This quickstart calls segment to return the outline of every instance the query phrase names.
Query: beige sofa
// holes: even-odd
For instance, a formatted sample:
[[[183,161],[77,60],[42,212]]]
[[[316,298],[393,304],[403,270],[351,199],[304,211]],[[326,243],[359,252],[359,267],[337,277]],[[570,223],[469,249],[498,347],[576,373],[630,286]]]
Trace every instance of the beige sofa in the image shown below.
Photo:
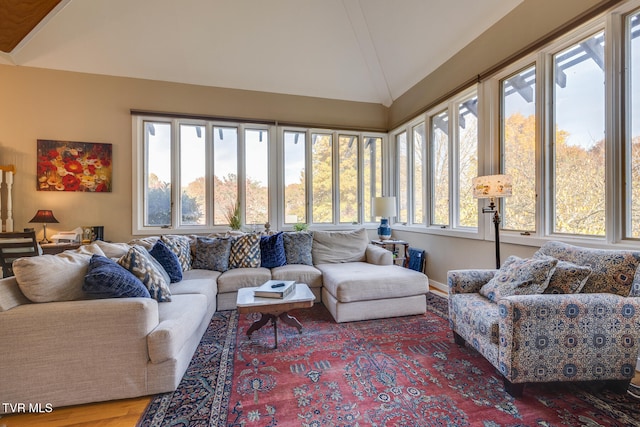
[[[2,363],[2,380],[0,384],[1,402],[50,404],[54,407],[154,394],[176,389],[214,312],[235,308],[237,290],[242,287],[259,285],[270,278],[308,283],[318,301],[323,301],[337,322],[425,313],[426,309],[427,278],[424,274],[392,265],[391,252],[369,244],[364,229],[351,232],[316,232],[313,243],[313,259],[321,262],[317,265],[289,264],[271,268],[235,268],[223,272],[201,269],[184,270],[182,281],[169,285],[172,302],[159,302],[150,298],[87,299],[75,293],[67,294],[70,283],[81,281],[92,252],[115,259],[126,253],[129,245],[98,242],[76,251],[23,259],[22,268],[34,268],[33,280],[40,282],[30,288],[13,277],[0,280],[0,359]],[[158,237],[129,242],[151,246]]]

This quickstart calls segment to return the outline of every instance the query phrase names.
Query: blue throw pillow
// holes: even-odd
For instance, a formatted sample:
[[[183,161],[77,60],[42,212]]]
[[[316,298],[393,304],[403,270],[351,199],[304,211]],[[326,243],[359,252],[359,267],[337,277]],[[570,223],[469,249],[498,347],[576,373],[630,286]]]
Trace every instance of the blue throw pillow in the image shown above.
[[[168,275],[171,283],[180,282],[183,277],[183,273],[179,258],[162,240],[158,240],[149,252],[160,264],[164,268]]]
[[[94,254],[90,260],[84,283],[82,289],[87,293],[97,298],[115,298],[140,297],[151,298],[149,291],[139,279],[127,270],[109,258],[99,255]]]
[[[267,236],[261,236],[260,242],[261,262],[261,266],[267,268],[271,268],[286,265],[287,261],[284,246],[283,234],[281,231],[276,234]]]

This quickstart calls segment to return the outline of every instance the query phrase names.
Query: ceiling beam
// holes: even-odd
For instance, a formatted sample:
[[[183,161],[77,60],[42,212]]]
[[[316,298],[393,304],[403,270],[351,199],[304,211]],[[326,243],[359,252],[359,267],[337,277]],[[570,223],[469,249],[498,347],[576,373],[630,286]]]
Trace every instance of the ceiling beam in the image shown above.
[[[373,41],[372,41],[368,26],[360,4],[359,0],[343,0],[343,4],[350,22],[361,52],[368,68],[370,76],[380,99],[380,103],[386,107],[388,107],[392,104],[393,100],[384,72],[379,60]]]
[[[0,4],[0,52],[10,53],[62,0],[2,0]]]

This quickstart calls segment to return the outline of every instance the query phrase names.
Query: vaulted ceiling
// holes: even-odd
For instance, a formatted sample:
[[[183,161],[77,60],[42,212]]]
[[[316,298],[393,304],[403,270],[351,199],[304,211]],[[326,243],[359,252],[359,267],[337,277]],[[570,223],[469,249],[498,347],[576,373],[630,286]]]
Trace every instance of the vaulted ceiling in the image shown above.
[[[387,106],[518,5],[522,0],[152,0],[1,0],[0,5],[0,51],[0,64],[7,64],[287,94],[376,103]]]

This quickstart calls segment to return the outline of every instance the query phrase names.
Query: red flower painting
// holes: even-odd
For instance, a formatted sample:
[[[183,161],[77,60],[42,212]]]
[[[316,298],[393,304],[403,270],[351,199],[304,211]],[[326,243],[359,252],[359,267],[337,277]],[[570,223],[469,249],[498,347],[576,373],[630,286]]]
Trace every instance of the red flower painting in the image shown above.
[[[95,192],[111,192],[112,166],[112,144],[45,140],[37,140],[37,180],[38,190],[45,191],[72,191]]]

